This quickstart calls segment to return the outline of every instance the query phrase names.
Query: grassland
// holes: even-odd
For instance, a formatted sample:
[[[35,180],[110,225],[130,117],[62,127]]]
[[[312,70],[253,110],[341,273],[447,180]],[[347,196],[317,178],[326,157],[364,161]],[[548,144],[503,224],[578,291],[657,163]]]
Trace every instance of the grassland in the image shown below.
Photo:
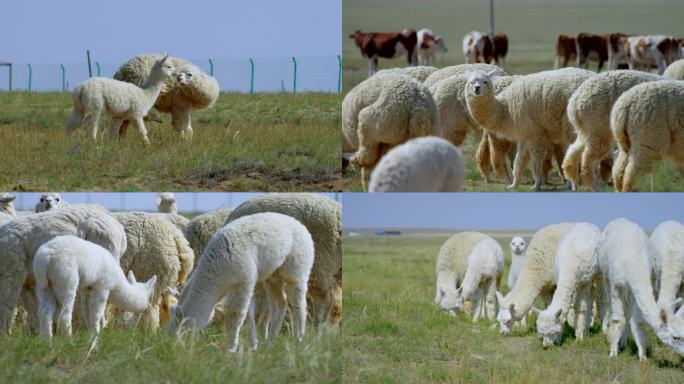
[[[671,383],[684,381],[684,362],[676,354],[659,345],[653,336],[653,351],[647,362],[640,363],[636,356],[636,346],[631,342],[616,358],[608,359],[608,347],[602,334],[595,328],[583,342],[576,342],[567,328],[562,345],[544,350],[531,322],[528,329],[516,329],[513,335],[503,336],[485,319],[474,325],[465,315],[454,319],[434,306],[434,262],[440,246],[448,237],[443,235],[429,236],[423,234],[415,236],[383,237],[371,236],[347,237],[343,240],[345,276],[343,340],[345,380],[349,382],[394,383],[460,382],[487,383],[608,383]],[[509,234],[492,233],[505,249],[506,272],[510,266]]]
[[[152,191],[169,190],[202,191],[332,191],[340,189],[339,147],[340,96],[332,94],[221,94],[214,108],[193,114],[194,137],[191,143],[180,140],[170,126],[170,115],[163,115],[163,124],[150,122],[146,123],[152,145],[145,149],[135,129],[129,129],[126,139],[116,143],[100,142],[96,145],[83,134],[69,142],[64,129],[72,107],[70,93],[0,93],[0,165],[0,190],[19,191]],[[108,119],[103,119],[100,131],[108,126]]]
[[[71,340],[65,337],[56,337],[51,344],[40,337],[24,334],[0,337],[0,376],[5,383],[69,382],[98,383],[222,383],[231,382],[244,383],[289,382],[314,383],[328,382],[335,383],[342,381],[342,365],[339,336],[332,333],[309,332],[301,344],[296,343],[287,333],[281,335],[271,348],[261,348],[256,351],[243,350],[235,354],[227,353],[227,336],[224,331],[212,327],[195,342],[188,337],[175,340],[162,331],[150,333],[120,329],[105,329],[98,337],[97,349],[90,351],[91,340],[86,332],[78,332]],[[248,339],[244,337],[241,345],[248,345]]]
[[[647,6],[640,0],[580,0],[574,1],[552,0],[497,0],[495,4],[495,30],[509,35],[509,51],[504,67],[510,74],[525,74],[553,68],[555,38],[561,33],[575,35],[583,31],[602,33],[613,32],[667,34],[684,37],[684,26],[679,17],[684,11],[684,3],[678,0],[661,0],[649,1]],[[437,34],[443,36],[449,50],[443,58],[438,60],[439,67],[464,63],[461,47],[462,37],[470,30],[486,31],[488,27],[489,2],[478,0],[428,0],[419,2],[408,0],[345,0],[343,4],[343,91],[347,92],[367,76],[368,68],[366,59],[362,58],[358,49],[348,36],[356,29],[364,31],[399,31],[408,27],[416,29],[428,27]],[[506,183],[501,179],[487,184],[479,174],[474,161],[477,145],[469,139],[461,148],[467,161],[465,191],[506,191]],[[653,191],[684,191],[684,183],[670,164],[662,164],[654,174]],[[345,190],[361,191],[359,174],[352,170],[344,174]],[[405,58],[391,60],[380,60],[379,68],[405,66]],[[543,190],[564,191],[556,171],[552,183]],[[640,190],[651,191],[651,178],[646,178],[638,183]],[[527,173],[524,183],[517,191],[530,191],[531,175]],[[590,62],[590,69],[596,70],[598,64]],[[613,188],[607,185],[602,189],[609,192]]]

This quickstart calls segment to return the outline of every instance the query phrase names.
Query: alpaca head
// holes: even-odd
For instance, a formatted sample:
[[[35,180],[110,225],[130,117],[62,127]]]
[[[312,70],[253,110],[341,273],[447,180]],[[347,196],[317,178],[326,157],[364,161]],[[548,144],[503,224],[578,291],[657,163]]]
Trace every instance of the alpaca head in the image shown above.
[[[565,312],[562,308],[557,309],[549,309],[542,311],[534,307],[532,309],[537,315],[537,319],[536,323],[537,331],[543,338],[543,347],[545,348],[553,344],[559,344],[561,340],[563,329],[563,325],[567,316]]]
[[[463,308],[464,303],[464,299],[462,295],[462,286],[457,289],[449,289],[445,290],[440,287],[440,297],[439,304],[441,308],[447,310],[451,312],[456,313],[460,312]]]
[[[41,195],[41,196],[39,201],[35,207],[35,212],[43,212],[61,208],[67,205],[65,201],[61,197],[59,193],[45,193]]]
[[[170,59],[168,54],[165,54],[161,59],[155,62],[152,68],[151,74],[156,74],[162,78],[160,79],[165,79],[171,77],[175,74],[176,70],[172,63],[171,59]]]
[[[154,276],[144,283],[137,282],[135,277],[133,271],[129,271],[127,277],[128,282],[133,289],[133,294],[129,295],[127,305],[129,306],[128,310],[136,312],[141,312],[147,309],[150,297],[154,291],[157,278],[158,277]]]
[[[497,291],[496,295],[499,308],[496,319],[499,324],[501,328],[500,332],[503,334],[507,334],[511,332],[511,328],[514,320],[515,310],[515,306],[512,302],[509,306],[504,305],[505,303],[504,297],[501,293]]]
[[[517,236],[513,237],[510,243],[510,247],[512,254],[517,256],[521,256],[525,250],[526,244],[524,238]]]
[[[11,195],[8,193],[0,193],[0,212],[11,213],[9,214],[14,214],[14,208],[13,203],[16,198],[16,196]]]
[[[468,78],[468,84],[466,88],[466,93],[468,96],[481,97],[486,97],[493,93],[494,89],[494,85],[492,79],[493,75],[497,72],[491,71],[487,73],[481,71],[477,71],[470,74]]]
[[[669,315],[665,309],[661,309],[659,315],[660,325],[656,332],[658,339],[680,355],[684,357],[684,307],[682,307],[673,315]]]
[[[193,71],[189,69],[182,69],[184,70],[180,71],[176,74],[176,78],[178,82],[182,85],[188,85],[192,83],[194,79],[197,75],[196,73],[193,73]]]
[[[156,200],[156,204],[159,212],[164,213],[177,213],[177,210],[175,196],[173,193],[168,192],[164,192],[159,194]]]

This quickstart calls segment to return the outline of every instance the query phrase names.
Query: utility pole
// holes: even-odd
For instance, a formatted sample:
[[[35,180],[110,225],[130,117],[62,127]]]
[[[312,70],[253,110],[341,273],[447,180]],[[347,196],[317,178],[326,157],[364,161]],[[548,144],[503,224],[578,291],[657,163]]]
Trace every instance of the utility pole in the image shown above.
[[[494,9],[493,0],[489,0],[490,6],[489,28],[489,35],[493,35],[494,33]]]

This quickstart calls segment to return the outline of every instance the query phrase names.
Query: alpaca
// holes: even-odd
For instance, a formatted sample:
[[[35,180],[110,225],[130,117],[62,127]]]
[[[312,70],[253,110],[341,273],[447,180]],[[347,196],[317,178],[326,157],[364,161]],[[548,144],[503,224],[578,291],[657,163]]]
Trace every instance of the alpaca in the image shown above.
[[[67,235],[56,237],[41,246],[36,253],[32,263],[35,276],[39,310],[40,328],[41,333],[52,338],[53,320],[57,319],[57,330],[61,330],[71,337],[72,314],[77,293],[80,297],[81,318],[85,320],[89,330],[97,335],[104,320],[105,309],[108,298],[116,306],[126,311],[141,312],[148,308],[149,298],[156,282],[156,275],[145,283],[137,283],[132,272],[126,277],[117,260],[109,251],[98,245],[74,236]]]
[[[73,94],[74,107],[65,132],[69,136],[80,127],[89,132],[93,140],[96,141],[100,116],[105,113],[113,117],[109,130],[109,139],[115,139],[118,135],[119,129],[124,120],[129,120],[134,123],[142,136],[145,144],[150,145],[143,119],[155,103],[166,79],[175,74],[175,68],[168,60],[168,54],[155,63],[142,87],[113,79],[98,77],[90,78],[75,88]]]

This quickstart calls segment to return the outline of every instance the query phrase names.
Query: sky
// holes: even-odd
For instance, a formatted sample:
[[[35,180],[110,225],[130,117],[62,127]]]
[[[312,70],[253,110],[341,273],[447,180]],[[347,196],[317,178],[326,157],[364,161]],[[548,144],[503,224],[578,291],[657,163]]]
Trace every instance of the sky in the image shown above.
[[[61,198],[69,203],[95,203],[100,204],[110,210],[126,210],[157,211],[156,202],[157,193],[133,193],[79,192],[61,193]],[[233,207],[262,193],[234,193],[206,192],[204,193],[175,193],[177,207],[179,212],[202,212]],[[17,196],[14,205],[16,210],[32,211],[39,200],[41,193],[10,193]],[[339,194],[329,193],[321,194],[335,200]]]
[[[56,63],[80,61],[84,59],[86,49],[90,49],[94,61],[120,63],[138,54],[154,52],[167,52],[174,56],[186,58],[234,58],[338,55],[341,51],[342,0],[298,0],[294,1],[266,0],[235,1],[205,0],[182,1],[174,0],[159,1],[119,0],[114,1],[90,0],[55,1],[50,0],[3,1],[2,10],[0,60],[22,63]]]
[[[342,200],[343,208],[343,224],[345,228],[427,228],[499,230],[514,229],[537,229],[546,225],[564,222],[590,222],[602,227],[615,218],[624,217],[638,224],[645,229],[651,229],[661,222],[670,219],[684,222],[684,193],[637,193],[631,194],[599,193],[558,193],[550,194],[528,193],[387,193],[380,194],[345,193]]]

